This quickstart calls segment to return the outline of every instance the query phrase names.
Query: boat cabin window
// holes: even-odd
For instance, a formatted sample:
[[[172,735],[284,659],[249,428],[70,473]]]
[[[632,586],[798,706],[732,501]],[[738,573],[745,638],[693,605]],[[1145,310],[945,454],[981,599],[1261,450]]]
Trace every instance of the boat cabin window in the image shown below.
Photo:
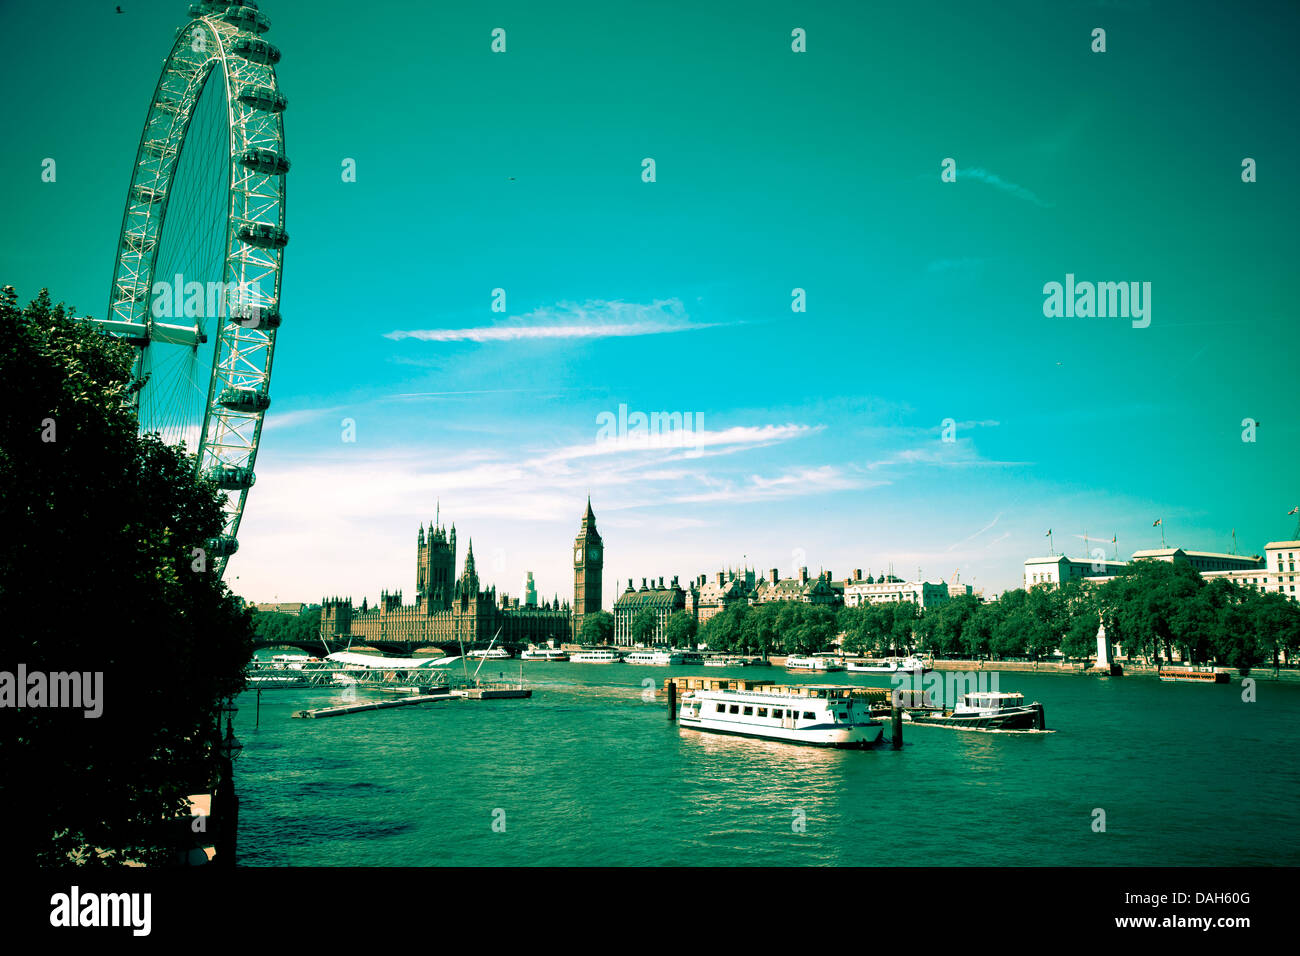
[[[730,714],[739,714],[739,706],[734,704],[730,706]]]
[[[783,709],[779,708],[773,708],[771,716],[774,718],[783,718]]]
[[[753,707],[749,706],[745,706],[743,710],[743,715],[753,715]]]
[[[761,708],[757,708],[757,717],[766,717],[768,714],[768,709],[764,707],[759,707]]]
[[[721,713],[726,713],[726,705],[722,703],[716,703],[716,712]]]
[[[803,719],[815,719],[815,714],[812,712],[803,712]]]

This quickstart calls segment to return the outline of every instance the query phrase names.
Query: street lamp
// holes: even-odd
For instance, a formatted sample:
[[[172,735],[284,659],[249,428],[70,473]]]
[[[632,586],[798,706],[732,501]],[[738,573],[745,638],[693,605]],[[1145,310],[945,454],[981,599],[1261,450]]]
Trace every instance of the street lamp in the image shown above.
[[[239,711],[232,698],[227,698],[220,707],[220,715],[225,721],[226,726],[225,734],[220,746],[220,751],[223,757],[232,761],[237,758],[242,751],[243,747],[233,733],[233,716]]]

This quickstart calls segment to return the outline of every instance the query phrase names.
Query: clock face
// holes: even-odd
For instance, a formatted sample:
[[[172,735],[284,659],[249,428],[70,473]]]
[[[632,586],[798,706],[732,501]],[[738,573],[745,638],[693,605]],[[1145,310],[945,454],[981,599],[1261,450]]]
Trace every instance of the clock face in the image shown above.
[[[582,560],[582,550],[580,546],[579,548],[575,549],[575,563],[580,564]]]
[[[589,549],[588,554],[589,559],[593,561],[599,560],[600,554],[599,548],[593,546]]]

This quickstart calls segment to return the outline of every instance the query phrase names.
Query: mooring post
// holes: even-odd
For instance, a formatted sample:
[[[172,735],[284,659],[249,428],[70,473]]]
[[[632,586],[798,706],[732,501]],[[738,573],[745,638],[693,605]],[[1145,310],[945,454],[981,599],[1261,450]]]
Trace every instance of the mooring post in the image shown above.
[[[668,710],[668,718],[670,722],[675,722],[676,718],[676,682],[669,679],[667,688]]]
[[[896,700],[891,707],[891,749],[898,750],[903,747],[902,710]]]
[[[260,701],[261,691],[259,685],[256,695],[256,716],[255,729],[260,728]]]

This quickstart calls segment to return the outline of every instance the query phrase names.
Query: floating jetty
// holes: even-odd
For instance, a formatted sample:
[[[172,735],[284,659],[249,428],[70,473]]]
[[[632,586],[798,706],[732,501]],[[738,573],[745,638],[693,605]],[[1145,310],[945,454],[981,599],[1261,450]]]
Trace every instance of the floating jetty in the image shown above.
[[[366,711],[378,710],[417,704],[456,699],[459,695],[444,690],[440,693],[422,694],[415,694],[396,699],[343,705],[298,711],[292,715],[296,718],[307,718],[311,719],[338,716]]]
[[[292,715],[296,718],[322,718],[446,700],[473,700],[526,699],[532,697],[533,689],[520,686],[491,684],[456,688],[440,686],[414,688],[414,692],[393,699],[364,702],[298,711]],[[399,689],[385,687],[377,689],[393,692]]]

